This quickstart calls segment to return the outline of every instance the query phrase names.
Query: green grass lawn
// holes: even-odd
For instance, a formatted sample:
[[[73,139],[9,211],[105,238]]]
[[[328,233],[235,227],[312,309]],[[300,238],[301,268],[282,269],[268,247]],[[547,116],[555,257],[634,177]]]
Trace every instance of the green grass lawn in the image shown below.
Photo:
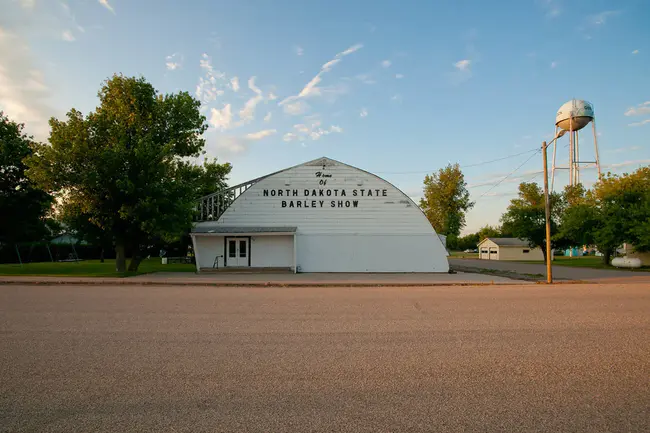
[[[196,265],[188,264],[173,264],[163,265],[159,257],[142,260],[137,273],[126,273],[124,274],[115,272],[115,260],[105,260],[104,264],[97,260],[86,260],[78,262],[42,262],[19,264],[0,264],[0,275],[23,275],[56,276],[113,277],[123,277],[156,272],[196,272]]]
[[[478,253],[465,253],[461,251],[451,251],[450,253],[450,257],[455,258],[460,258],[477,259],[478,257]]]
[[[603,269],[619,269],[603,263],[602,257],[592,256],[573,257],[565,256],[555,256],[553,263],[554,266],[564,266],[588,268]],[[620,268],[621,270],[650,271],[650,267],[643,267],[645,268],[636,269]],[[517,261],[521,263],[537,263],[535,264],[544,263],[541,261]]]

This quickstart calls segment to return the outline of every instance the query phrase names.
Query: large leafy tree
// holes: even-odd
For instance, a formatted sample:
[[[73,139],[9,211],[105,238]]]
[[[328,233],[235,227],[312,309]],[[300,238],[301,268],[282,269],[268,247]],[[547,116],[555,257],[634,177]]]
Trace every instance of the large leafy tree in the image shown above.
[[[545,251],[546,234],[545,229],[545,201],[542,189],[535,183],[528,183],[524,182],[519,185],[518,197],[512,200],[506,211],[501,218],[502,230],[517,238],[527,240],[531,248],[538,247]],[[559,225],[563,204],[562,194],[552,193],[549,198],[551,207],[551,232],[555,233]],[[551,238],[552,249],[563,245],[563,240]],[[545,255],[545,260],[549,259]]]
[[[52,196],[35,185],[25,174],[26,166],[23,161],[32,154],[35,143],[23,131],[24,125],[11,121],[4,113],[0,112],[0,244],[11,244],[21,242],[40,240],[49,233],[46,218],[51,209]]]
[[[474,204],[471,200],[463,174],[458,164],[450,164],[435,173],[426,176],[424,180],[423,197],[420,202],[420,206],[437,233],[458,237],[465,226],[465,213],[472,208]]]
[[[145,79],[115,75],[106,81],[98,93],[100,106],[86,116],[74,109],[70,110],[66,120],[51,119],[50,145],[41,146],[36,155],[28,159],[30,177],[48,190],[58,192],[64,212],[71,217],[80,216],[110,236],[116,251],[116,272],[126,271],[126,250],[133,252],[128,271],[136,271],[145,248],[157,237],[169,240],[175,240],[190,226],[194,210],[196,172],[184,158],[199,156],[205,144],[202,134],[208,126],[199,111],[200,103],[186,92],[161,95]]]

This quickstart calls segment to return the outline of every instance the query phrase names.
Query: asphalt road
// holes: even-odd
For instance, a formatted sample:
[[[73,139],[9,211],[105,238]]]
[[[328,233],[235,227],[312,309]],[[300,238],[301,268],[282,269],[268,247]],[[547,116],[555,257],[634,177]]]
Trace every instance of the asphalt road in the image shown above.
[[[323,432],[650,432],[650,291],[647,285],[620,285],[597,285],[394,288],[247,288],[120,286],[0,286],[0,432],[294,432],[298,431]]]
[[[554,278],[567,280],[600,281],[611,279],[619,279],[631,277],[639,279],[643,278],[650,281],[650,273],[642,271],[630,271],[611,269],[600,269],[584,268],[565,266],[553,266],[552,270]],[[485,260],[475,259],[462,259],[450,257],[448,260],[451,267],[460,266],[509,271],[524,274],[539,274],[546,275],[546,265],[542,262],[538,264],[532,263],[522,263],[510,261]]]

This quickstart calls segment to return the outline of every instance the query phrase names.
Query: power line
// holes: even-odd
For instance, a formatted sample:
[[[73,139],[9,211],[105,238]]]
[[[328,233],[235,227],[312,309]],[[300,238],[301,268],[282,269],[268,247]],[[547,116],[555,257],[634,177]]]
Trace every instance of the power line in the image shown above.
[[[541,151],[540,149],[537,149],[537,152],[533,153],[532,155],[516,168],[508,174],[502,179],[485,192],[477,199],[479,199],[483,197],[507,179],[524,165],[532,159],[537,153]]]
[[[522,152],[502,157],[492,160],[482,162],[468,165],[462,165],[459,167],[463,169],[467,168],[476,167],[508,159],[523,155],[532,152],[539,151],[535,148]],[[431,170],[427,171],[417,171],[395,172],[386,172],[378,171],[373,173],[380,174],[415,174],[430,173],[436,170]]]

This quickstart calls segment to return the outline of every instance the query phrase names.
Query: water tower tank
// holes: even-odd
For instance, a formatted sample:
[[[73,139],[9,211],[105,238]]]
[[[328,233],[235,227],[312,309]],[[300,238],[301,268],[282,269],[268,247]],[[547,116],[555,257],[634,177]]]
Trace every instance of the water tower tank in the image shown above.
[[[594,118],[594,112],[593,107],[588,101],[574,99],[563,104],[557,112],[556,121],[556,126],[567,131],[573,130],[574,131],[580,130],[590,123]]]

